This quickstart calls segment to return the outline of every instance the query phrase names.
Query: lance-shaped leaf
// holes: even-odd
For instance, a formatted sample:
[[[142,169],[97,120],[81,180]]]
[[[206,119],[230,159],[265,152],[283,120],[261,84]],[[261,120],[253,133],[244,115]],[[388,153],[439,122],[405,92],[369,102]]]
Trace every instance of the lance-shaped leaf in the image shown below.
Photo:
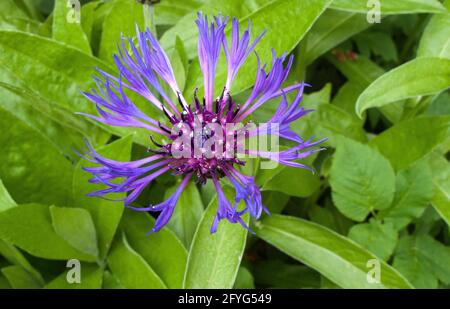
[[[349,239],[317,224],[298,218],[280,215],[271,215],[255,223],[255,231],[259,237],[276,247],[285,253],[319,272],[331,281],[344,288],[411,288],[409,282],[385,262],[378,260],[376,256]],[[367,262],[375,260],[379,263],[380,279],[378,283],[367,279],[373,266]]]
[[[240,262],[244,251],[246,240],[247,230],[238,223],[234,224],[227,222],[220,222],[217,232],[214,234],[210,234],[210,228],[218,207],[217,198],[214,198],[205,212],[199,224],[190,249],[184,281],[184,288],[232,288],[239,269]],[[243,218],[248,225],[248,215],[244,215]],[[231,201],[233,194],[226,194]]]
[[[450,58],[450,12],[441,14],[437,14],[432,17],[425,29],[420,42],[417,53],[417,57],[433,57]],[[448,11],[450,8],[450,0],[446,0],[444,4]]]
[[[356,104],[356,112],[361,118],[363,112],[370,108],[384,106],[397,101],[414,97],[435,94],[450,87],[450,59],[434,58],[418,58],[404,64],[382,75],[366,88],[362,94],[360,95]]]

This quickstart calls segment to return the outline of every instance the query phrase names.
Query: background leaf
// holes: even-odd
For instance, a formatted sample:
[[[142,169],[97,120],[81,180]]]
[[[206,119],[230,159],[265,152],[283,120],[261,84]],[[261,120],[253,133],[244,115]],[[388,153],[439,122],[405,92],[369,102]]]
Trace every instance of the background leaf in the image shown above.
[[[94,262],[95,258],[78,250],[71,246],[60,236],[55,231],[52,224],[49,207],[44,205],[34,204],[25,204],[0,212],[0,238],[3,239],[35,256],[49,259],[66,260],[74,258],[84,261]]]
[[[103,276],[103,269],[96,265],[85,263],[81,263],[80,272],[80,283],[69,283],[67,279],[67,274],[70,269],[69,268],[47,284],[45,286],[46,289],[97,289],[101,288],[102,284]]]
[[[417,57],[433,57],[450,58],[450,36],[448,35],[450,31],[450,20],[449,16],[450,12],[446,12],[448,13],[438,14],[433,16],[425,29],[420,42],[417,53]],[[443,3],[448,11],[450,8],[450,1],[448,0]]]
[[[17,205],[13,199],[12,199],[0,178],[0,211],[3,211],[16,206]]]
[[[4,149],[0,155],[2,163],[0,166],[0,177],[12,198],[19,203],[37,202],[42,203],[56,203],[60,205],[65,205],[68,199],[69,188],[71,183],[72,167],[69,161],[61,155],[57,149],[24,123],[19,120],[8,113],[2,113],[2,120],[0,124],[1,131],[8,132],[8,135],[4,134],[0,135],[0,143]]]
[[[399,172],[396,176],[396,192],[391,206],[387,209],[380,212],[380,216],[382,217],[384,222],[390,222],[398,230],[408,225],[413,218],[418,218],[422,214],[433,195],[433,188],[431,171],[425,161],[421,161],[410,168]]]
[[[255,224],[257,235],[289,255],[315,269],[340,286],[344,288],[380,288],[384,287],[399,288],[409,288],[410,284],[396,271],[384,262],[380,262],[382,275],[380,284],[374,284],[368,283],[366,277],[368,270],[366,266],[367,261],[376,257],[374,255],[353,242],[319,225],[297,218],[279,215],[273,215]]]
[[[53,13],[53,23],[52,30],[54,39],[65,43],[79,49],[87,54],[91,54],[89,43],[80,23],[81,19],[81,13],[80,16],[80,21],[77,22],[76,17],[71,13],[74,12],[75,14],[75,10],[66,0],[55,0],[55,7]]]
[[[247,26],[249,20],[251,20],[252,28],[252,33],[258,34],[267,29],[270,30],[259,43],[255,49],[260,57],[262,63],[270,62],[271,53],[271,49],[275,50],[278,55],[285,51],[289,52],[296,46],[317,19],[331,2],[330,0],[307,0],[299,2],[295,0],[291,0],[281,1],[279,0],[270,2],[256,11],[242,19],[239,22],[241,28]],[[256,71],[256,61],[255,57],[249,57],[245,64],[241,68],[239,73],[233,83],[232,92],[237,93],[250,87],[254,82]],[[220,61],[216,71],[216,84],[221,85],[225,84],[226,74],[226,64]],[[193,85],[188,84],[186,90],[192,93],[195,87],[203,85],[202,77],[199,77]],[[230,36],[230,31],[228,31],[226,36]],[[303,18],[297,18],[300,14]]]
[[[417,58],[394,69],[383,75],[371,84],[360,96],[356,104],[356,112],[361,117],[363,111],[372,107],[379,107],[397,101],[418,96],[435,94],[450,87],[450,60],[438,58]],[[391,86],[395,83],[395,87]]]
[[[306,55],[304,61],[308,64],[323,54],[347,39],[371,26],[367,21],[365,16],[361,14],[332,10],[326,10],[320,17],[308,33],[307,42]]]
[[[72,246],[82,252],[94,257],[98,257],[97,239],[94,224],[90,215],[89,212],[81,208],[67,208],[51,206],[50,210],[53,226],[57,234],[67,241]]]
[[[343,214],[352,219],[358,221],[363,221],[370,212],[376,209],[378,210],[388,208],[391,203],[394,196],[395,184],[395,177],[394,172],[388,160],[380,154],[366,145],[360,144],[348,139],[342,139],[340,146],[336,152],[330,172],[330,183],[332,190],[332,197],[337,207]]]
[[[183,243],[186,248],[189,248],[198,224],[204,212],[204,208],[199,191],[194,183],[191,183],[185,188],[178,201],[170,221],[167,226],[172,230]],[[166,196],[174,192],[178,186],[178,185],[166,191]]]
[[[102,186],[89,183],[87,180],[91,178],[91,174],[83,170],[82,167],[91,167],[95,165],[85,160],[81,160],[76,166],[73,178],[73,192],[71,205],[85,209],[90,213],[97,232],[99,254],[100,258],[105,258],[116,230],[119,224],[123,211],[124,205],[119,202],[110,201],[94,197],[85,196],[85,194],[98,190]],[[126,137],[102,147],[96,150],[99,154],[114,160],[125,161],[130,160],[131,152],[131,137]],[[116,194],[113,198],[123,198],[122,194]]]
[[[445,9],[439,1],[435,0],[422,0],[419,2],[415,0],[383,0],[382,4],[380,5],[382,10],[382,14],[403,14],[425,12],[438,13],[445,12]],[[367,13],[368,8],[372,8],[372,6],[368,6],[367,1],[363,0],[335,0],[331,6],[333,8],[348,11],[363,13]]]
[[[240,261],[245,247],[245,242],[248,231],[238,224],[228,224],[225,222],[220,222],[216,234],[210,234],[210,228],[217,209],[217,197],[210,204],[206,210],[199,224],[192,243],[189,253],[183,287],[186,288],[232,288],[239,268]],[[248,215],[243,216],[244,222],[248,223]],[[226,194],[230,198],[230,194]]]
[[[377,149],[390,161],[395,170],[400,170],[406,168],[429,153],[441,143],[442,143],[448,134],[450,123],[450,118],[446,116],[431,116],[427,117],[420,117],[402,122],[390,128],[370,141],[370,145]],[[408,151],[403,151],[408,148]]]
[[[161,279],[168,288],[181,288],[185,272],[187,256],[187,252],[180,241],[170,230],[164,229],[157,233],[146,235],[154,224],[154,219],[150,216],[146,214],[133,211],[127,210],[124,215],[122,223],[122,227],[126,235],[129,244],[146,262],[155,272]]]
[[[99,52],[99,58],[114,64],[112,54],[117,52],[117,45],[120,41],[121,33],[125,37],[134,37],[136,33],[136,25],[138,25],[142,32],[144,23],[143,6],[134,1],[132,2],[124,0],[113,0],[109,10],[103,22],[102,29]]]
[[[375,254],[381,259],[385,261],[390,257],[394,250],[396,246],[398,238],[397,232],[391,223],[383,224],[375,220],[371,220],[369,223],[359,224],[355,225],[350,229],[348,237],[353,240],[360,244],[371,252]]]
[[[126,288],[164,288],[166,287],[163,282],[141,256],[130,247],[124,235],[120,235],[111,250],[111,252],[108,257],[108,264],[112,272],[122,286]]]

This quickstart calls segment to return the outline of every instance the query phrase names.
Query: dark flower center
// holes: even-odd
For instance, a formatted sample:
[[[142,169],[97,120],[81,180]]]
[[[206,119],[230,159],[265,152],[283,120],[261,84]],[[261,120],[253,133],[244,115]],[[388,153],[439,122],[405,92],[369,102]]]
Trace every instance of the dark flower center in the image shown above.
[[[174,114],[169,114],[163,105],[163,110],[166,116],[172,125],[171,129],[161,124],[160,127],[167,132],[171,133],[171,143],[164,145],[159,144],[152,140],[159,149],[149,151],[178,159],[170,165],[177,174],[186,174],[192,172],[196,173],[199,183],[205,183],[208,178],[225,176],[222,171],[228,165],[238,164],[245,165],[245,162],[237,159],[238,135],[242,130],[232,121],[239,110],[239,106],[234,102],[228,93],[225,98],[224,93],[215,101],[215,107],[214,111],[210,111],[205,108],[205,102],[201,103],[198,98],[196,89],[194,93],[193,103],[189,105],[184,103],[179,97],[179,102],[182,108],[182,112],[178,116]]]

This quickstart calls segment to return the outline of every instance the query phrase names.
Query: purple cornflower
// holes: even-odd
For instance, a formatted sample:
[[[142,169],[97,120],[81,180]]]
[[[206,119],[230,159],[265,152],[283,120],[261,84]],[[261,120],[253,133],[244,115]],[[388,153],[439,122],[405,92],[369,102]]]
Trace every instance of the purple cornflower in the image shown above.
[[[158,143],[150,136],[157,149],[148,149],[152,154],[138,161],[122,162],[101,157],[88,143],[89,152],[86,158],[100,166],[84,169],[94,176],[89,182],[106,185],[105,189],[92,192],[89,196],[102,196],[112,193],[128,193],[124,200],[125,206],[138,211],[159,212],[155,225],[150,232],[157,232],[169,221],[183,190],[192,178],[202,185],[210,178],[218,194],[218,209],[211,227],[212,234],[216,231],[220,220],[225,219],[232,223],[238,222],[248,229],[241,216],[246,213],[257,219],[267,210],[262,203],[261,193],[253,177],[243,175],[237,167],[245,164],[241,156],[250,155],[275,161],[288,166],[303,168],[309,168],[295,161],[323,149],[310,148],[323,141],[304,140],[289,128],[291,123],[310,112],[300,105],[305,84],[301,83],[282,88],[292,64],[293,56],[289,57],[285,66],[286,53],[279,57],[273,51],[271,69],[261,66],[259,58],[255,84],[247,100],[240,106],[230,95],[232,83],[241,66],[265,33],[260,34],[254,41],[250,43],[250,25],[240,36],[238,20],[232,19],[231,42],[227,42],[224,32],[228,18],[215,17],[214,22],[209,23],[207,17],[199,13],[196,23],[199,30],[198,50],[199,62],[204,78],[204,96],[199,100],[196,88],[192,102],[188,104],[177,84],[167,56],[152,33],[148,30],[141,33],[137,27],[137,48],[131,39],[122,38],[118,54],[113,57],[119,72],[118,78],[98,69],[100,77],[94,77],[98,89],[84,94],[97,107],[98,115],[84,114],[106,125],[143,128],[155,134],[161,134],[166,142],[162,144]],[[154,179],[167,172],[183,176],[178,189],[165,201],[159,204],[141,208],[129,206]],[[246,149],[246,141],[259,135],[270,135],[292,141],[296,144],[289,149],[277,151]],[[249,128],[248,116],[268,101],[277,98],[281,99],[278,109],[268,123]],[[125,90],[135,92],[150,102],[165,115],[165,122],[154,119],[143,113],[126,95]],[[219,96],[215,96],[214,80],[216,67],[221,49],[224,50],[228,71],[225,85],[220,85]],[[235,189],[235,200],[230,202],[225,196],[220,181],[223,177],[228,179]],[[289,104],[286,94],[293,91],[297,92],[294,100]],[[245,209],[238,209],[238,204],[242,199],[245,203]],[[247,123],[239,128],[231,125]],[[175,95],[167,94],[167,90],[172,91]],[[175,104],[170,97],[177,97]]]

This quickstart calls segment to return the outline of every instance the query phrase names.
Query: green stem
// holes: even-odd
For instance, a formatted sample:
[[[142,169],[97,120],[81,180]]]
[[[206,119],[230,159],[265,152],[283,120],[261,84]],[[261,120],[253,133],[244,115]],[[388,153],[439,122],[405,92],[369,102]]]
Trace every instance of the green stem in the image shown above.
[[[154,9],[153,5],[145,3],[143,5],[144,25],[146,29],[148,28],[156,37],[156,29],[154,19]]]

